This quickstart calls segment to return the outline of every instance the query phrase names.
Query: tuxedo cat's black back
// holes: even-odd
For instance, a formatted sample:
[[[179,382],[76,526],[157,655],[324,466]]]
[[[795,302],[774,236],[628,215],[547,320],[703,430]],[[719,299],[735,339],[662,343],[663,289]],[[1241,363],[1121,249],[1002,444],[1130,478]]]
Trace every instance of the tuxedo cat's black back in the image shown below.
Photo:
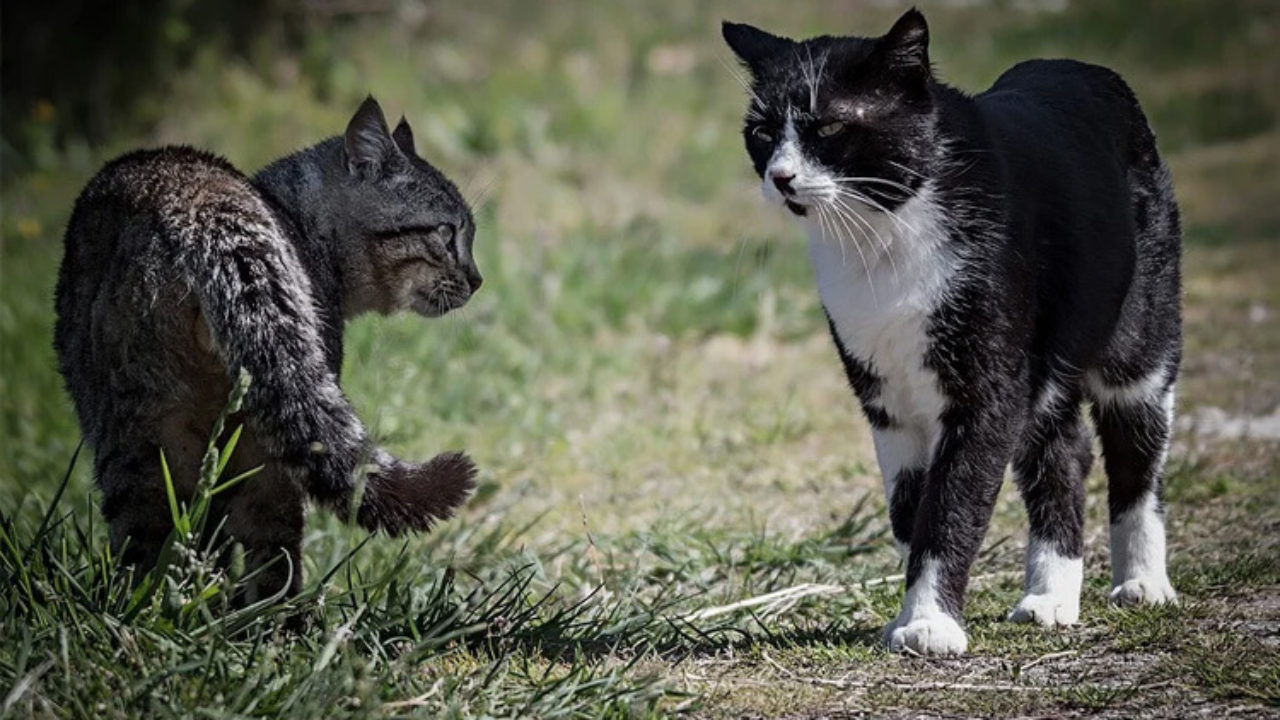
[[[990,89],[972,98],[991,158],[976,160],[979,165],[988,164],[996,182],[990,197],[1002,199],[1007,211],[1007,239],[1021,267],[1034,273],[1028,288],[1029,315],[1035,319],[1031,344],[1036,391],[1055,364],[1084,369],[1099,364],[1116,334],[1126,296],[1132,289],[1159,304],[1176,306],[1178,285],[1158,272],[1135,273],[1139,256],[1168,263],[1180,254],[1175,204],[1147,122],[1130,88],[1110,69],[1071,60],[1034,60],[1018,64],[1000,76]],[[1163,348],[1179,340],[1177,323],[1165,323],[1141,334]],[[1153,226],[1171,224],[1175,232],[1151,232]],[[958,182],[973,182],[977,173],[961,174]]]

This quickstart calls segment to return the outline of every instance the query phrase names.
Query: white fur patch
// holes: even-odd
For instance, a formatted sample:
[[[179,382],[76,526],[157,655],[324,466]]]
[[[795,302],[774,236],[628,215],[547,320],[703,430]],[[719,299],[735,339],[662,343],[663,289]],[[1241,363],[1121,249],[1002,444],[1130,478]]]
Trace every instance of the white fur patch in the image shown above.
[[[1035,403],[1034,411],[1036,415],[1045,415],[1063,402],[1067,396],[1062,386],[1051,377],[1046,380]]]
[[[967,650],[967,635],[958,622],[944,611],[939,602],[938,585],[941,567],[939,559],[926,557],[916,582],[908,589],[901,614],[885,629],[885,642],[892,652],[910,652],[923,655],[962,655]]]
[[[896,483],[897,474],[905,469],[925,469],[928,460],[929,438],[914,429],[887,428],[873,430],[872,434],[878,463],[882,475],[886,501],[891,500]]]
[[[1160,399],[1165,390],[1168,368],[1162,363],[1157,369],[1136,381],[1125,385],[1107,385],[1096,372],[1088,372],[1085,376],[1086,386],[1093,400],[1101,406],[1116,405],[1136,405],[1155,402]]]
[[[922,365],[928,348],[927,325],[930,315],[939,308],[958,263],[946,245],[941,211],[926,188],[898,209],[896,223],[883,213],[868,209],[862,213],[866,223],[875,228],[888,247],[887,251],[871,236],[843,232],[815,218],[807,218],[810,255],[821,299],[845,348],[857,358],[872,365],[873,370],[883,381],[875,403],[906,428],[923,436],[926,457],[930,456],[940,430],[937,422],[946,404],[935,373]],[[866,262],[849,245],[860,242]]]
[[[874,429],[872,433],[878,464],[881,472],[887,507],[891,506],[898,474],[905,469],[926,469],[929,460],[930,438],[919,428],[896,428]],[[900,556],[905,561],[909,554],[909,546],[895,537],[894,541]]]
[[[789,114],[783,130],[783,135],[768,163],[762,179],[762,192],[767,202],[771,204],[781,205],[788,197],[783,195],[774,182],[774,177],[794,177],[797,185],[801,187],[805,186],[807,179],[820,176],[823,172],[820,167],[810,162],[803,154],[793,121]],[[803,192],[797,198],[791,198],[807,205],[811,202]]]
[[[1154,492],[1149,492],[1110,526],[1113,587],[1110,597],[1112,604],[1158,604],[1176,601],[1176,594],[1168,578],[1166,564],[1166,542],[1164,520],[1158,509]]]
[[[859,360],[870,363],[872,371],[882,380],[878,396],[871,402],[891,415],[896,427],[873,432],[887,502],[891,502],[898,471],[907,468],[927,469],[941,432],[940,417],[946,405],[935,373],[923,365],[928,346],[927,325],[931,313],[938,307],[955,265],[949,253],[942,248],[943,236],[938,211],[926,193],[902,205],[897,222],[877,211],[865,211],[865,221],[878,229],[888,247],[886,254],[876,254],[870,236],[844,237],[833,235],[833,223],[808,219],[809,247],[820,296],[843,346]],[[869,247],[857,254],[846,245],[857,242]],[[898,541],[898,552],[905,558],[909,548]],[[909,228],[920,232],[913,236]]]
[[[1046,626],[1062,626],[1075,624],[1079,618],[1079,607],[1083,573],[1083,558],[1071,558],[1060,555],[1049,542],[1032,537],[1029,543],[1026,565],[1026,594],[1010,613],[1007,619],[1017,622],[1033,622]]]

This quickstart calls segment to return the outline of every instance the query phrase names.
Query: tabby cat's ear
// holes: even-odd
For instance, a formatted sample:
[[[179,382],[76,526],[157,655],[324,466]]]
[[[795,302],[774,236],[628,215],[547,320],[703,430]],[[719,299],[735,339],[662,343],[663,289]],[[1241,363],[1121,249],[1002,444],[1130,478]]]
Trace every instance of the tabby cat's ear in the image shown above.
[[[790,48],[794,44],[791,40],[773,35],[750,25],[723,21],[722,26],[722,35],[729,47],[747,66],[754,69],[764,59],[774,56]]]
[[[929,31],[924,15],[917,9],[912,7],[898,19],[888,33],[880,39],[879,49],[886,57],[892,69],[926,77],[930,74],[930,63],[928,55]]]
[[[416,154],[412,131],[406,119],[403,115],[392,134],[393,139],[403,154],[412,156]]]
[[[348,170],[367,179],[379,176],[385,170],[402,156],[396,143],[392,138],[383,113],[379,105],[370,95],[361,105],[348,125],[344,137],[344,147]]]

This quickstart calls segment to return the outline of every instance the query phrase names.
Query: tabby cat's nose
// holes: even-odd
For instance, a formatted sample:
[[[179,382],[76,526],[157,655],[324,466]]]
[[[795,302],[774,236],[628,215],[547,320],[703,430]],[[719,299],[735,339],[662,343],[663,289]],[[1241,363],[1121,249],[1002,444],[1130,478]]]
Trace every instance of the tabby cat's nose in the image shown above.
[[[794,190],[791,186],[791,182],[795,176],[794,174],[772,174],[772,178],[773,182],[780,192],[787,194],[794,194]]]
[[[466,276],[468,284],[472,293],[476,292],[480,287],[483,281],[483,279],[478,270],[473,267],[469,267],[466,271]]]

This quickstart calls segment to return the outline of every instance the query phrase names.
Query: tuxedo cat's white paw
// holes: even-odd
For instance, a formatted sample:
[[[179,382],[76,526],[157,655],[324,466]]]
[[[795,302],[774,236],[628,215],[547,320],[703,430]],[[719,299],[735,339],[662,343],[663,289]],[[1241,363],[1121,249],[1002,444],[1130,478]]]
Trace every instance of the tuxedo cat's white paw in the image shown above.
[[[1014,622],[1029,623],[1033,622],[1046,627],[1075,625],[1079,619],[1079,598],[1060,597],[1050,593],[1044,594],[1028,594],[1012,609],[1007,619]]]
[[[1109,600],[1111,604],[1117,606],[1176,603],[1177,595],[1167,577],[1163,575],[1155,575],[1148,577],[1130,579],[1112,589]]]
[[[967,649],[967,635],[958,622],[944,612],[926,617],[905,621],[900,618],[888,626],[885,631],[885,641],[890,652],[908,652],[923,655],[962,655]]]

